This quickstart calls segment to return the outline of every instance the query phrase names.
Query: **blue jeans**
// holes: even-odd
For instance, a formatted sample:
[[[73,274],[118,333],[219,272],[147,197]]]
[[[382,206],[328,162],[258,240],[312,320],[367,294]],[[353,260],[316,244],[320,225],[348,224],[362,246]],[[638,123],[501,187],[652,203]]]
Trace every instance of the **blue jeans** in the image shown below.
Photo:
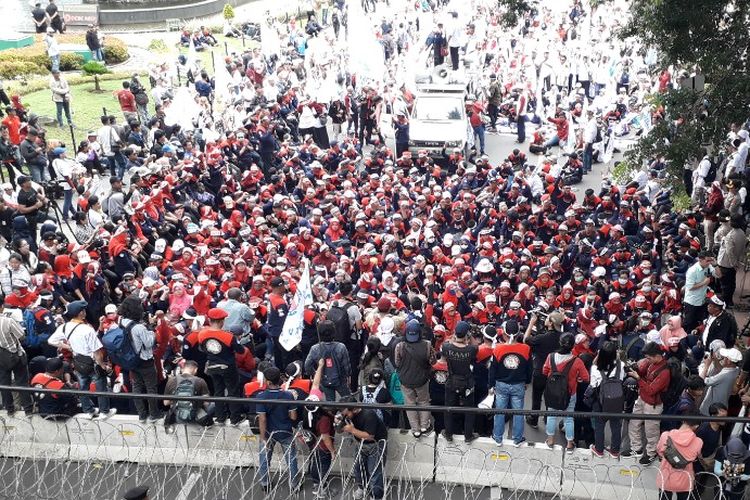
[[[329,480],[329,474],[332,462],[332,454],[326,450],[317,448],[313,451],[309,465],[309,472],[314,484],[318,484],[325,487]]]
[[[84,375],[76,371],[75,373],[78,379],[80,390],[88,391],[91,383],[93,380],[97,392],[108,392],[106,376],[98,375],[95,370],[94,373]],[[92,399],[87,396],[82,396],[80,399],[82,410],[86,413],[93,413],[95,408]],[[106,413],[110,410],[110,402],[108,397],[98,397],[99,412]]]
[[[73,189],[64,190],[64,198],[62,212],[63,210],[63,219],[68,220],[70,211],[73,211],[73,207],[72,203],[73,197]]]
[[[485,125],[483,124],[473,128],[475,138],[478,137],[480,146],[480,154],[485,154]]]
[[[553,147],[555,146],[559,146],[560,142],[560,140],[557,134],[556,134],[551,138],[546,143],[545,141],[544,147],[547,148]]]
[[[71,114],[70,109],[70,101],[64,101],[62,102],[55,102],[56,106],[57,120],[58,125],[62,128],[63,124],[62,117],[63,111],[65,112],[65,116],[69,125],[72,124]]]
[[[359,447],[354,464],[354,473],[357,486],[365,491],[370,490],[372,498],[378,500],[384,497],[384,479],[383,472],[386,458],[385,447],[385,441],[380,441],[376,443],[359,443]]]
[[[60,62],[60,58],[59,54],[54,56],[50,56],[51,60],[51,70],[52,72],[59,71]]]
[[[290,432],[276,432],[271,434],[265,442],[261,444],[260,457],[260,466],[261,484],[265,485],[269,484],[269,464],[272,458],[274,448],[277,443],[281,445],[290,475],[291,482],[290,488],[295,489],[299,481],[298,473],[297,454],[293,436]]]
[[[507,409],[510,401],[510,409],[522,409],[524,405],[525,391],[525,384],[509,384],[497,381],[495,385],[495,408],[500,409]],[[499,413],[494,416],[493,439],[500,444],[503,440],[505,425],[505,414]],[[524,438],[524,421],[522,415],[513,415],[513,439],[514,443],[518,443]]]
[[[107,158],[110,169],[112,175],[120,179],[122,179],[124,175],[127,164],[127,160],[124,155],[120,152],[116,152],[109,156]]]
[[[37,183],[41,183],[50,180],[50,176],[48,170],[46,161],[42,160],[40,163],[29,163],[28,165],[31,176],[33,181]]]
[[[104,57],[102,48],[97,48],[99,49],[93,50],[91,52],[92,56],[92,60],[104,62]]]
[[[566,439],[570,441],[574,440],[574,419],[571,417],[564,417],[564,426]],[[553,416],[546,416],[546,435],[549,437],[554,436],[556,428],[556,421],[557,417]],[[576,394],[570,395],[570,400],[566,411],[573,411],[576,403]]]

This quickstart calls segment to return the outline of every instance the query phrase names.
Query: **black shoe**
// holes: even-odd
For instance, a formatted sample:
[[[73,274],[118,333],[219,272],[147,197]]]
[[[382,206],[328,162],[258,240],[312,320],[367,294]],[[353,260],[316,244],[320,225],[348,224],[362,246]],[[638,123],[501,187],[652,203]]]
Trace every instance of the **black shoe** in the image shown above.
[[[651,456],[647,454],[644,453],[639,460],[639,464],[646,466],[651,465],[655,460],[656,462],[656,456]]]
[[[530,417],[527,417],[526,420],[526,424],[530,426],[530,427],[534,429],[538,429],[538,420],[535,420]]]
[[[271,492],[272,488],[271,484],[270,483],[268,484],[263,484],[262,486],[263,492],[267,494]]]
[[[445,430],[441,432],[441,434],[445,439],[445,440],[449,442],[453,442],[453,438],[452,434],[448,434]]]
[[[643,453],[642,450],[628,450],[630,451],[623,452],[620,457],[627,458],[636,458],[642,456]]]
[[[467,437],[465,435],[465,443],[468,444],[472,442],[478,438],[479,436],[478,434],[474,433],[472,435]]]

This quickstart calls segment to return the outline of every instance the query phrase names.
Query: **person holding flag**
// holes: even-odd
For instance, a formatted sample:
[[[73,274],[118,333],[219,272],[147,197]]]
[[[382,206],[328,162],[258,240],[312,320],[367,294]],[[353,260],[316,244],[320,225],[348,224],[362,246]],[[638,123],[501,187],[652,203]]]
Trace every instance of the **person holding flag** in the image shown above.
[[[292,350],[298,347],[301,342],[304,325],[304,317],[305,307],[313,303],[311,282],[309,276],[309,264],[306,258],[303,262],[304,267],[291,305],[287,304],[284,294],[286,290],[286,285],[283,279],[278,276],[271,281],[272,292],[269,296],[269,306],[268,331],[274,341],[274,363],[280,370],[284,370],[289,363],[295,360]]]

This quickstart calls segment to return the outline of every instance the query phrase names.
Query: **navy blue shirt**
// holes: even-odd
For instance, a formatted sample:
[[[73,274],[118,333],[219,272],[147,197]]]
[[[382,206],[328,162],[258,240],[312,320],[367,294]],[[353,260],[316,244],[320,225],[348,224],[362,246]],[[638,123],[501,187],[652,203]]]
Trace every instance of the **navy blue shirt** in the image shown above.
[[[258,414],[262,413],[266,414],[267,420],[267,431],[269,435],[276,432],[281,433],[292,433],[293,423],[289,416],[289,411],[295,408],[293,406],[285,405],[267,405],[259,403],[255,406]],[[256,395],[257,399],[282,400],[294,401],[294,397],[291,392],[280,390],[282,389],[267,389]]]

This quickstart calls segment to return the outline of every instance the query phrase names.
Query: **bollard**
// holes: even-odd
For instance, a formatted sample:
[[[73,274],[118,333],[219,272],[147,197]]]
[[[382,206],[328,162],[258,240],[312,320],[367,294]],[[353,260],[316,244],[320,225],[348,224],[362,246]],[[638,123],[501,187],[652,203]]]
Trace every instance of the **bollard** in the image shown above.
[[[72,149],[75,150],[76,146],[76,141],[74,132],[74,128],[72,124],[69,124],[69,128],[71,136],[72,144]]]

